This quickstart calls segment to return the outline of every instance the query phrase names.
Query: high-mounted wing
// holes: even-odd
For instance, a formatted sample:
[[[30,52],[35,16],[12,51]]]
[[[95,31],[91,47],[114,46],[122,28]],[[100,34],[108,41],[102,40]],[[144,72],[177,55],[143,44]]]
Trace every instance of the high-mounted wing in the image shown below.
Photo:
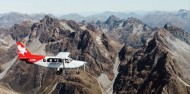
[[[68,58],[68,57],[70,53],[71,52],[59,52],[56,57],[61,58]]]

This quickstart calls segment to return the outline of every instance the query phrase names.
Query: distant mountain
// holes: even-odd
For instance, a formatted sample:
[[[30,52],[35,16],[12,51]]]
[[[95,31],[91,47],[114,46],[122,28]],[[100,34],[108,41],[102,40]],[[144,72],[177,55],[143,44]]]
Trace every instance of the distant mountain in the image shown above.
[[[88,21],[95,21],[95,22],[99,20],[101,21],[105,21],[112,15],[113,15],[121,19],[126,19],[127,15],[125,13],[119,12],[110,12],[109,11],[102,13],[98,14],[94,14],[94,15],[87,16],[85,20]]]
[[[0,14],[0,17],[2,17],[2,14]]]
[[[85,17],[82,16],[78,14],[75,13],[73,14],[64,15],[58,18],[60,19],[73,20],[79,22],[83,21],[84,19],[85,21]]]
[[[143,46],[144,44],[147,40],[149,38],[152,36],[155,30],[152,30],[152,28],[145,24],[141,21],[139,19],[133,18],[132,17],[127,19],[120,20],[120,19],[113,15],[112,15],[104,22],[102,22],[98,21],[95,25],[95,26],[97,29],[97,30],[108,34],[114,38],[120,41],[120,43],[124,43],[131,46],[136,48],[137,47]]]
[[[123,12],[110,12],[108,11],[100,14],[98,14],[87,16],[85,20],[88,21],[99,21],[97,20],[101,21],[105,21],[112,15],[113,15],[120,19],[126,19],[132,17],[138,18],[141,16],[134,12],[125,13]]]
[[[181,17],[183,19],[189,20],[190,18],[190,11],[189,10],[181,9],[177,12],[177,16]]]
[[[14,24],[18,24],[22,22],[23,21],[30,20],[31,19],[29,15],[25,14],[15,13],[17,12],[10,12],[12,13],[7,13],[2,15],[0,18],[0,26],[9,26],[7,27],[14,25]]]
[[[25,14],[13,12],[11,12],[9,13],[1,14],[0,17],[0,27],[10,27],[15,24],[19,24],[23,22],[23,21],[27,21],[36,22],[43,18],[45,15],[47,15],[47,14],[41,14],[43,13],[39,14],[32,14],[28,15],[30,14]],[[55,17],[51,14],[48,15],[50,16]]]
[[[134,17],[139,18],[140,17],[137,13],[133,12],[126,13],[122,12],[112,12],[108,11],[106,12],[102,12],[104,13],[90,15],[86,17],[84,17],[78,14],[74,14],[64,15],[58,18],[70,20],[73,20],[79,22],[83,21],[84,20],[88,22],[90,22],[95,21],[93,22],[100,21],[105,21],[112,15],[113,15],[119,18],[120,19],[125,19],[129,17]]]
[[[123,12],[110,12],[108,11],[103,13],[97,14],[92,15],[85,17],[82,16],[77,14],[73,14],[65,16],[60,17],[64,19],[74,20],[78,22],[78,21],[80,22],[84,20],[87,22],[92,22],[90,21],[96,22],[98,21],[103,22],[107,20],[111,15],[113,15],[120,19],[126,19],[131,17],[140,19],[143,22],[148,25],[152,27],[162,27],[167,23],[169,22],[183,29],[187,32],[190,32],[190,11],[188,10],[180,9],[179,11],[173,12],[153,11],[155,12],[138,12],[140,11],[134,12],[125,13]]]
[[[177,12],[164,12],[158,11],[149,13],[140,19],[143,21],[143,22],[153,27],[159,26],[162,27],[167,23],[169,22],[170,23],[174,24],[174,25],[179,27],[183,29],[187,32],[190,32],[190,11],[182,9]]]
[[[95,24],[95,27],[100,31],[105,33],[108,32],[113,32],[113,29],[117,28],[120,23],[122,23],[122,20],[121,20],[114,15],[111,15],[107,20],[103,22],[99,21],[98,20]]]

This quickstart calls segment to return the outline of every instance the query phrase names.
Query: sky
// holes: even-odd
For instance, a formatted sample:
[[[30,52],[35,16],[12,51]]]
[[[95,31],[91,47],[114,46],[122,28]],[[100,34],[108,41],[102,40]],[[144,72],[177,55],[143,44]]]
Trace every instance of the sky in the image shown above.
[[[117,12],[136,11],[151,11],[155,10],[170,11],[175,11],[181,9],[185,9],[190,10],[190,0],[0,0],[0,13],[16,12],[32,14],[33,13],[50,13],[56,15],[68,14],[73,13],[78,13],[84,15],[107,11]]]

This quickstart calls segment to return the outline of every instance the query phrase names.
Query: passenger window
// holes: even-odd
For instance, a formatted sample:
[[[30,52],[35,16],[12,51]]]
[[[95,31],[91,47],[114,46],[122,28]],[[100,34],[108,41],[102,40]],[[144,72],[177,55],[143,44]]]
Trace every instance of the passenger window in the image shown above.
[[[47,59],[47,62],[50,62],[50,59]]]
[[[58,62],[62,62],[62,59],[58,59]]]
[[[43,59],[43,62],[46,62],[46,59]]]
[[[57,62],[57,59],[52,59],[52,62]]]

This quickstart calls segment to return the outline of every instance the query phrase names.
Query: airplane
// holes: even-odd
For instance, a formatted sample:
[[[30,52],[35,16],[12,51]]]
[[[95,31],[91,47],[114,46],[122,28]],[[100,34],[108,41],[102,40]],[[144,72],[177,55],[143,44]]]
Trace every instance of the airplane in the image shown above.
[[[69,57],[68,57],[70,53],[68,52],[60,52],[56,55],[58,56],[49,56],[37,55],[30,53],[31,52],[27,49],[25,47],[21,42],[16,42],[18,50],[18,58],[19,60],[24,61],[28,64],[34,64],[49,68],[57,68],[56,74],[59,75],[62,73],[63,69],[69,68],[69,69],[73,68],[77,68],[77,72],[75,73],[79,74],[78,68],[82,66],[84,66],[84,70],[85,68],[85,64],[88,63],[84,61],[80,61],[74,60]]]

